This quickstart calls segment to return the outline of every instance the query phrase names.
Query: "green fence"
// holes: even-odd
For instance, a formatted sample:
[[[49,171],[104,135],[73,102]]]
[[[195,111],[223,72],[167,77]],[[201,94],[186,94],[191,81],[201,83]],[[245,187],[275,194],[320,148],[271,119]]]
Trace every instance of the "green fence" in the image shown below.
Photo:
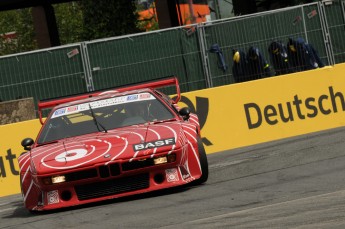
[[[86,87],[83,63],[80,52],[80,45],[71,46],[63,47],[41,51],[8,56],[2,57],[0,60],[0,99],[4,101],[20,98],[31,97],[35,98],[35,102],[40,99],[55,97],[83,92],[86,92]],[[72,57],[68,57],[67,54],[74,50],[76,54]]]
[[[345,45],[342,40],[345,34],[344,15],[344,1],[333,1],[333,5],[325,5],[321,2],[272,11],[220,20],[198,25],[192,25],[126,36],[87,42],[14,55],[0,57],[0,99],[4,101],[24,97],[34,97],[35,101],[55,97],[114,87],[135,82],[155,79],[173,75],[178,76],[181,86],[182,92],[191,91],[234,83],[232,72],[232,50],[236,48],[246,51],[250,45],[258,47],[269,62],[270,60],[267,48],[272,41],[277,40],[286,43],[289,37],[295,38],[302,37],[317,49],[321,58],[326,65],[331,65],[345,61]],[[218,44],[223,54],[227,68],[224,72],[220,67],[217,54],[208,52],[212,44]]]
[[[325,15],[327,19],[328,24],[326,25],[329,31],[330,36],[331,40],[331,46],[333,50],[333,54],[335,59],[335,63],[341,63],[345,62],[345,44],[344,40],[345,30],[345,1],[333,1],[332,5],[328,6],[325,6]]]
[[[181,27],[177,29],[140,35],[123,37],[114,39],[104,40],[86,43],[89,57],[93,83],[96,90],[112,86],[117,86],[135,82],[160,78],[173,75],[178,76],[182,91],[188,91],[201,89],[206,87],[202,69],[202,60],[198,42],[198,38],[197,33],[189,34],[187,29]]]
[[[300,37],[304,38],[306,42],[310,43],[316,47],[321,58],[326,65],[332,64],[328,60],[322,25],[322,20],[318,4],[311,4],[297,7],[252,15],[244,16],[222,21],[205,26],[205,46],[209,48],[214,44],[218,44],[223,54],[227,68],[225,71],[220,67],[218,55],[213,53],[208,52],[210,77],[212,78],[213,86],[218,86],[226,84],[230,84],[235,82],[232,74],[233,60],[233,49],[238,50],[243,50],[246,54],[250,46],[257,47],[261,52],[267,61],[270,62],[270,56],[268,50],[269,45],[274,41],[278,41],[287,44],[289,38],[296,38]],[[271,67],[272,75],[275,75],[274,69]]]

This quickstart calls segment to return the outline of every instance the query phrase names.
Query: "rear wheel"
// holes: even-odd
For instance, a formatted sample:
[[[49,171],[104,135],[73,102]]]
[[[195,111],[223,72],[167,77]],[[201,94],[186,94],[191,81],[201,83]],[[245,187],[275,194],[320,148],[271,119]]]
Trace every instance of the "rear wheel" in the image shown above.
[[[199,158],[201,169],[202,174],[200,178],[194,181],[193,180],[193,184],[198,185],[203,183],[207,181],[208,177],[208,162],[205,149],[204,148],[203,144],[200,137],[198,137],[197,142],[198,144]]]

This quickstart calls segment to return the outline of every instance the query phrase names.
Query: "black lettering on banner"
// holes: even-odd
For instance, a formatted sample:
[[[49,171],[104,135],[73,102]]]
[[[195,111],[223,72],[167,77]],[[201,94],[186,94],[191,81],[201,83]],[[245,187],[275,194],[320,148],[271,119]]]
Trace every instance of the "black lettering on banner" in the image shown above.
[[[248,126],[249,129],[253,129],[259,127],[262,123],[262,116],[260,108],[257,104],[254,103],[244,104],[245,113]],[[257,115],[257,120],[254,124],[252,121],[249,110],[251,108],[252,108],[256,111]]]
[[[275,117],[274,119],[275,116],[277,116],[277,112],[274,106],[270,105],[269,105],[265,107],[264,112],[264,116],[267,123],[271,125],[274,125],[278,123],[278,121]],[[270,117],[273,117],[273,118],[272,120]]]
[[[16,155],[12,153],[11,149],[8,149],[7,151],[7,155],[5,157],[8,162],[12,175],[16,175],[15,176],[19,175],[19,170],[18,172],[15,168],[15,163]],[[0,158],[0,177],[6,177],[7,175],[7,173],[5,167],[5,162],[3,157],[1,155]]]
[[[317,107],[311,104],[312,103],[316,102],[315,101],[315,98],[307,98],[306,101],[306,107],[308,110],[312,110],[314,112],[310,113],[307,113],[307,115],[309,118],[313,118],[317,116],[318,112],[318,111]]]
[[[302,100],[299,99],[297,95],[295,95],[294,98],[293,104],[295,105],[298,116],[300,119],[305,119],[305,116],[302,114],[300,106],[302,104]]]
[[[202,129],[206,123],[208,115],[209,109],[209,99],[207,98],[200,97],[196,97],[196,106],[186,97],[185,96],[181,96],[180,102],[183,103],[185,103],[192,113],[193,113],[197,114],[199,121],[201,131]],[[211,141],[210,141],[205,137],[203,137],[202,140],[203,144],[204,144],[207,146],[213,145]],[[175,97],[172,99],[176,99],[176,95]]]
[[[343,94],[339,92],[335,93],[334,92],[332,87],[329,87],[329,90],[332,103],[333,111],[335,113],[337,113],[338,110],[336,104],[336,98],[337,96],[340,100],[342,107],[342,111],[345,111],[345,103]]]
[[[15,175],[19,175],[19,173],[15,168],[14,163],[14,159],[16,159],[16,155],[12,154],[11,149],[9,149],[8,151],[7,149],[7,154],[6,158],[9,162],[10,167],[11,171],[12,174]]]
[[[6,171],[4,165],[3,159],[0,155],[0,177],[6,177]]]
[[[286,118],[284,112],[282,105],[283,104],[278,104],[278,108],[279,112],[281,118],[284,123],[291,121],[294,121],[294,118],[292,112],[291,103],[289,102],[285,103],[287,104],[288,115]]]
[[[326,95],[322,95],[319,97],[318,104],[318,105],[320,109],[321,113],[327,115],[331,113],[331,110],[329,109],[326,110],[323,105],[323,100],[328,100],[328,96]]]
[[[323,94],[317,98],[309,97],[304,100],[300,99],[296,94],[291,102],[286,102],[286,107],[283,107],[282,103],[277,103],[278,109],[273,105],[269,104],[265,106],[261,109],[259,105],[255,103],[250,103],[244,104],[244,110],[247,122],[248,128],[252,129],[262,126],[263,116],[266,123],[270,125],[276,125],[281,121],[284,123],[291,121],[295,121],[293,114],[293,109],[301,121],[307,118],[315,118],[320,113],[324,115],[328,115],[332,113],[337,113],[338,109],[337,105],[341,104],[342,111],[345,111],[345,102],[344,95],[340,92],[334,92],[333,87],[328,87],[329,95]],[[302,111],[307,111],[306,114]],[[261,112],[263,109],[263,113]]]

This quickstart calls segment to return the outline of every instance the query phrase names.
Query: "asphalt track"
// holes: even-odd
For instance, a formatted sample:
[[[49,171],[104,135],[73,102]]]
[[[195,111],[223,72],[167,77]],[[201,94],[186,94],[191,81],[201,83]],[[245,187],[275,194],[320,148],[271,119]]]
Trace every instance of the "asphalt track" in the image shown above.
[[[180,188],[162,192],[109,201],[100,203],[45,213],[31,214],[22,207],[21,195],[16,195],[0,198],[0,228],[80,228],[84,229],[95,228],[240,228],[345,228],[345,132],[345,128],[335,129],[234,150],[208,155],[210,170],[210,176],[206,184],[200,186]]]

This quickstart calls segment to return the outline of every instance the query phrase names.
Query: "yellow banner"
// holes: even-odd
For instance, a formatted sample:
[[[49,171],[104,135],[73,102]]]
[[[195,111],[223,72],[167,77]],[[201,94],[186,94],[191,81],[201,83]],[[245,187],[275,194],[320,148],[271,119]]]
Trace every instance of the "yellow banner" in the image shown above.
[[[260,80],[185,93],[181,97],[180,107],[187,106],[194,112],[198,114],[201,127],[202,138],[207,154],[226,150],[299,135],[337,127],[345,125],[345,68],[345,64],[340,64],[333,67],[327,67],[320,69],[269,78]],[[27,137],[35,138],[41,125],[38,120],[34,120],[13,124],[0,126],[1,137],[0,144],[0,197],[20,192],[17,157],[24,151],[20,144],[21,140]]]
[[[198,91],[185,93],[182,98],[185,102],[178,104],[182,107],[191,104],[196,106],[192,107],[205,122],[201,131],[206,148],[207,154],[221,151],[270,141],[332,128],[345,125],[345,76],[345,64],[340,64],[335,67],[327,67],[315,70],[242,83]]]
[[[24,138],[29,137],[35,139],[38,132],[41,126],[38,119],[34,120],[0,126],[1,139],[0,142],[0,197],[3,196],[18,193],[20,193],[19,172],[18,157],[25,151],[21,145],[21,142]]]

